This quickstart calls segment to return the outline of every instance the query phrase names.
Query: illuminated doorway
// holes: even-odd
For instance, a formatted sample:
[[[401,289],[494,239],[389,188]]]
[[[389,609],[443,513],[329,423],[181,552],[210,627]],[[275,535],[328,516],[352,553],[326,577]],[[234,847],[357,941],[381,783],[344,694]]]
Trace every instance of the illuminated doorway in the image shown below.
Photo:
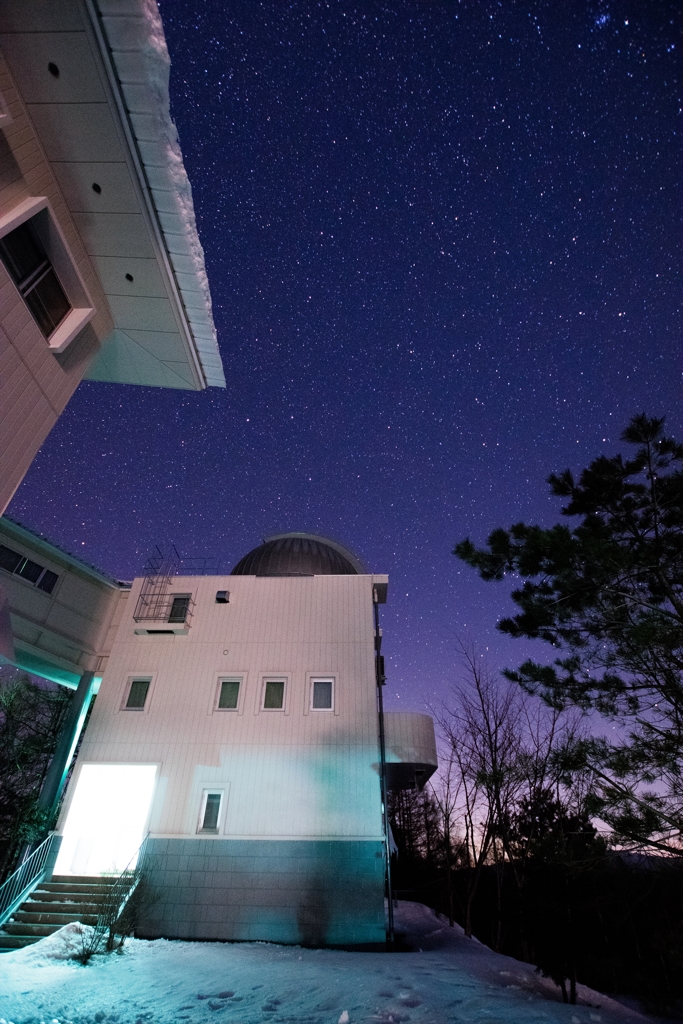
[[[104,764],[84,764],[80,772],[64,828],[62,841],[54,873],[90,876],[113,873],[117,874],[130,865],[145,835],[156,779],[156,765]]]

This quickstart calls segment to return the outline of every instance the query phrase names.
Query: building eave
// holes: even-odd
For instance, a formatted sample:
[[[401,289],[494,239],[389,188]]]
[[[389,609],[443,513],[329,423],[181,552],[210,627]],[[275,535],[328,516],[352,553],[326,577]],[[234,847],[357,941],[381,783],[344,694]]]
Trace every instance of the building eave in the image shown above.
[[[122,126],[159,252],[167,270],[170,296],[174,300],[177,319],[190,349],[202,386],[225,387],[226,383],[217,340],[203,250],[198,234],[190,184],[184,165],[175,125],[170,114],[169,76],[170,62],[161,20],[155,0],[130,0],[122,5],[118,0],[84,0]]]

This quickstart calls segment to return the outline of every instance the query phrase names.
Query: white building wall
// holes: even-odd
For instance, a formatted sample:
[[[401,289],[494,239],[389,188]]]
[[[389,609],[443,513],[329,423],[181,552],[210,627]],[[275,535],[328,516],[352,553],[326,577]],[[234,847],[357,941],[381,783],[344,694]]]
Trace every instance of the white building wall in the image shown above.
[[[226,790],[227,804],[219,839],[381,839],[381,820],[372,605],[372,580],[385,579],[369,576],[333,576],[267,578],[239,577],[176,577],[170,591],[192,594],[195,603],[188,635],[158,636],[136,635],[133,613],[142,580],[137,580],[126,604],[78,762],[158,763],[159,779],[150,824],[153,837],[196,837],[202,789],[214,787]],[[335,677],[335,711],[310,711],[310,676]],[[239,711],[215,711],[219,676],[242,676],[242,692]],[[261,707],[262,678],[267,674],[287,679],[285,711],[264,711]],[[147,704],[143,712],[123,709],[131,676],[153,677]],[[220,588],[231,591],[228,605],[216,604],[215,595]],[[163,628],[163,623],[144,623],[151,628]]]
[[[0,450],[3,454],[0,469],[0,513],[5,509],[40,447],[84,375],[101,339],[112,331],[113,322],[106,298],[88,257],[50,165],[10,74],[4,57],[0,52],[0,90],[13,121],[0,131],[0,215],[4,215],[28,197],[47,196],[73,258],[94,302],[97,315],[61,357],[52,352],[6,271],[0,262]]]
[[[7,518],[0,517],[0,544],[55,573],[58,578],[51,593],[47,593],[20,576],[0,568],[0,588],[8,597],[13,638],[17,652],[24,651],[74,675],[74,680],[66,685],[76,685],[78,678],[85,671],[102,672],[114,637],[112,625],[120,623],[119,603],[129,595],[124,585],[118,584]],[[26,668],[38,672],[39,666]]]

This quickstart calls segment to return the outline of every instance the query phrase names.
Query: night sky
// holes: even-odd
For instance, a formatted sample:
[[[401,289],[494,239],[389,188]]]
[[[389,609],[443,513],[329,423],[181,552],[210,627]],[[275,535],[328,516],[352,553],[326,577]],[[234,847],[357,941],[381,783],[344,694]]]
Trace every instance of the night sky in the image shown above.
[[[195,393],[84,382],[53,431],[9,508],[10,515],[120,579],[138,575],[154,544],[173,542],[187,556],[209,556],[227,571],[267,534],[299,529],[330,536],[353,548],[372,571],[390,573],[389,601],[383,615],[389,706],[420,708],[445,692],[454,675],[456,636],[488,650],[491,667],[518,664],[531,648],[498,635],[495,621],[511,609],[506,585],[484,584],[449,552],[466,534],[481,542],[494,527],[523,519],[550,524],[560,512],[544,481],[551,471],[580,468],[599,453],[619,450],[619,434],[635,412],[667,416],[670,430],[681,436],[681,219],[683,103],[680,3],[398,0],[360,3],[269,0],[160,0],[172,62],[172,99],[207,263],[228,388]]]

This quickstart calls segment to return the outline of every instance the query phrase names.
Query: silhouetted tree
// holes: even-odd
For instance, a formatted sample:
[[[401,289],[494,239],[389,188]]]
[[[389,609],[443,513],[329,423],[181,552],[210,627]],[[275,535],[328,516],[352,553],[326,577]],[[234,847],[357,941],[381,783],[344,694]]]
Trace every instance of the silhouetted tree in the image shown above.
[[[542,972],[553,979],[561,988],[564,1002],[576,1003],[577,961],[582,932],[586,919],[586,887],[582,884],[586,876],[606,855],[606,844],[598,834],[585,808],[571,808],[549,789],[545,789],[521,800],[511,823],[512,849],[525,850],[527,882],[523,910],[526,920],[525,933],[533,935],[532,958]],[[565,983],[569,980],[569,994]]]
[[[484,580],[502,580],[508,575],[523,581],[511,594],[520,612],[499,622],[499,628],[513,637],[540,638],[565,653],[550,666],[529,660],[506,676],[557,709],[572,706],[598,713],[623,726],[620,741],[586,737],[567,746],[565,766],[569,772],[589,768],[594,780],[592,811],[610,824],[617,839],[678,854],[683,854],[683,447],[663,433],[664,420],[639,415],[633,419],[621,438],[636,449],[631,459],[600,456],[575,480],[570,471],[548,477],[553,495],[568,500],[561,513],[580,522],[573,527],[561,524],[546,528],[521,524],[491,532],[486,549],[477,549],[469,539],[458,544],[453,553],[478,570]]]
[[[37,800],[72,694],[62,688],[44,688],[36,686],[25,676],[18,674],[11,677],[0,686],[0,880],[9,872],[20,848],[39,839],[50,825],[43,810],[38,807]]]

